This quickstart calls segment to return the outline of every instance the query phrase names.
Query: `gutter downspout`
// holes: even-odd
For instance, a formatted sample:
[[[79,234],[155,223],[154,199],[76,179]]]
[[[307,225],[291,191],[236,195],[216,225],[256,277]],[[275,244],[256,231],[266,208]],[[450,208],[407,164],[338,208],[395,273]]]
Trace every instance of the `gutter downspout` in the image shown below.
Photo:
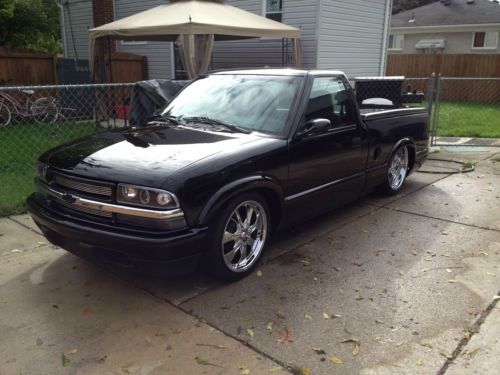
[[[389,25],[391,20],[392,4],[392,0],[386,0],[386,10],[384,28],[383,35],[383,39],[381,55],[380,62],[380,68],[379,75],[384,77],[385,73],[387,60],[387,47],[389,35]]]
[[[62,4],[57,0],[54,0],[60,11],[60,18],[62,35],[63,49],[63,55],[66,59],[67,55],[67,42],[66,27],[64,13],[64,8]]]

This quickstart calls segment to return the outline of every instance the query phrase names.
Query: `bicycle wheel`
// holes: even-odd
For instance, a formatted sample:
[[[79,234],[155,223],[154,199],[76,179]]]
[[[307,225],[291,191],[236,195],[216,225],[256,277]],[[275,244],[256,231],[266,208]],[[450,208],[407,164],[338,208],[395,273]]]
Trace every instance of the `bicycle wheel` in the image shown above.
[[[11,111],[8,106],[4,102],[0,102],[0,127],[5,127],[9,125],[11,121],[12,117]]]
[[[31,113],[34,119],[38,123],[55,123],[59,116],[59,108],[56,99],[52,97],[43,98],[45,97],[35,100],[31,107]]]

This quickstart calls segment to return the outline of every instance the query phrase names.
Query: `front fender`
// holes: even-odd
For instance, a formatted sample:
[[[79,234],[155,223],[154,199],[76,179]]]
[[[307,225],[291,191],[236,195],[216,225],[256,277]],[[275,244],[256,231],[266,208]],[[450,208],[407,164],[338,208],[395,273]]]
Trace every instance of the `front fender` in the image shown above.
[[[220,189],[214,194],[212,196],[205,205],[200,214],[197,221],[197,225],[207,225],[209,221],[211,214],[215,212],[225,204],[229,200],[239,194],[253,190],[264,189],[270,191],[274,194],[282,208],[284,197],[283,190],[280,184],[273,177],[262,175],[255,175],[242,178],[229,183]]]

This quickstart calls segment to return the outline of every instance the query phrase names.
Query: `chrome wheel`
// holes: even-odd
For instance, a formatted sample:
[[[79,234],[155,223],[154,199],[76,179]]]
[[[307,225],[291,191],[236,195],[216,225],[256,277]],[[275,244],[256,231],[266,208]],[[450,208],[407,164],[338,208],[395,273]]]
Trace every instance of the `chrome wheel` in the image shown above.
[[[394,191],[398,190],[402,185],[406,177],[407,172],[408,168],[408,150],[406,146],[402,146],[397,150],[392,159],[389,167],[388,176],[388,180],[390,188]]]
[[[261,204],[257,201],[249,200],[241,203],[234,209],[225,225],[222,241],[222,253],[225,264],[232,272],[243,272],[252,267],[263,250],[268,233],[268,218],[265,210]]]

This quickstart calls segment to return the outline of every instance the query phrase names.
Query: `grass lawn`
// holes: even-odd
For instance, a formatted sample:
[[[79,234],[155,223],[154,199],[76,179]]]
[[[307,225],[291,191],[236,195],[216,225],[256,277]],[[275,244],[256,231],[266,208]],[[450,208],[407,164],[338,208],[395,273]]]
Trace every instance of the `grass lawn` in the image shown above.
[[[95,126],[88,122],[70,122],[68,123],[58,124],[59,130],[55,131],[54,124],[11,124],[4,128],[0,128],[0,216],[16,213],[25,212],[24,201],[34,189],[33,179],[35,175],[37,157],[45,151],[60,144],[91,133],[95,132]]]
[[[500,138],[500,103],[492,104],[471,103],[457,102],[441,102],[440,109],[437,136],[464,137]]]

